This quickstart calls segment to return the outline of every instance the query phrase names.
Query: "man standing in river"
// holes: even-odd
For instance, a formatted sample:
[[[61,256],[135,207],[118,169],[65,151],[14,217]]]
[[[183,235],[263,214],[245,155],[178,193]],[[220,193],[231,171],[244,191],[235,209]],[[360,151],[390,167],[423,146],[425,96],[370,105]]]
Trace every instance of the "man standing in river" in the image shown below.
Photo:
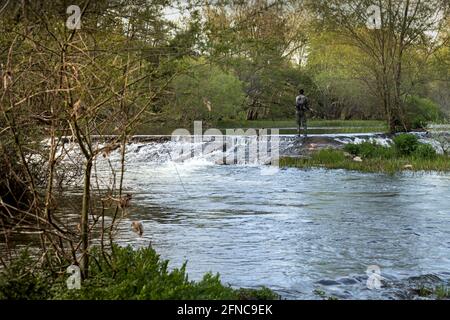
[[[311,110],[309,107],[309,102],[308,98],[304,95],[304,91],[302,88],[299,92],[299,94],[296,98],[296,119],[297,123],[298,135],[300,135],[301,127],[303,127],[304,132],[304,136],[306,139],[307,135],[307,121],[306,112]]]

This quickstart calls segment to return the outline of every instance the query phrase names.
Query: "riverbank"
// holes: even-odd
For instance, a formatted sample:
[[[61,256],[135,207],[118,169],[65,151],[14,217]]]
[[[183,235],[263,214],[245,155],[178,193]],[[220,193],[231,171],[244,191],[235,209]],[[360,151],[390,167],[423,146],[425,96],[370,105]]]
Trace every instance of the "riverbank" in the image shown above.
[[[375,142],[368,141],[358,144],[349,143],[341,147],[331,147],[319,149],[310,148],[309,153],[300,157],[284,157],[280,159],[280,167],[313,168],[342,169],[366,172],[394,173],[403,171],[450,172],[450,157],[446,154],[438,154],[433,147],[429,144],[419,142],[417,136],[409,134],[403,134],[393,138],[392,144],[387,146],[380,145]]]
[[[383,133],[388,131],[385,121],[373,120],[324,120],[312,119],[308,121],[308,132],[311,134],[321,134],[370,133]],[[237,120],[231,121],[221,121],[215,124],[218,129],[234,128],[240,128],[247,129],[251,128],[256,129],[270,129],[274,128],[278,129],[280,134],[297,134],[297,123],[293,118],[288,120],[266,120],[244,121]]]
[[[412,157],[400,157],[396,159],[371,158],[361,159],[361,161],[356,161],[350,156],[342,150],[329,149],[325,149],[314,152],[308,157],[304,158],[290,157],[285,157],[280,159],[280,167],[292,167],[305,169],[310,168],[343,169],[371,173],[393,173],[405,171],[412,171],[416,172],[421,171],[429,172],[433,171],[442,172],[450,172],[450,158],[446,156],[439,156],[434,159],[428,160],[419,159]]]
[[[387,127],[385,121],[373,120],[315,120],[313,119],[308,121],[308,128],[310,133],[315,134],[350,133],[358,133],[387,132]],[[225,133],[226,129],[270,129],[274,128],[279,130],[280,134],[295,134],[297,131],[297,126],[295,118],[285,120],[257,120],[253,121],[243,120],[233,120],[219,121],[212,123],[204,122],[203,126],[205,130],[209,128],[216,128]],[[137,135],[171,135],[173,131],[179,128],[184,128],[193,132],[193,123],[186,126],[171,122],[149,122],[138,127],[136,131]]]
[[[85,300],[238,300],[270,300],[279,299],[278,295],[267,288],[253,289],[242,288],[238,289],[222,284],[218,274],[206,273],[200,281],[189,281],[186,271],[186,263],[179,268],[169,270],[169,261],[162,260],[152,247],[148,247],[135,250],[131,247],[121,247],[115,246],[112,254],[104,254],[97,248],[93,248],[90,260],[89,278],[81,283],[80,288],[69,288],[68,282],[69,278],[75,279],[76,273],[71,276],[66,271],[68,266],[53,260],[51,264],[41,264],[25,251],[7,268],[0,272],[0,300],[62,300],[68,299]]]

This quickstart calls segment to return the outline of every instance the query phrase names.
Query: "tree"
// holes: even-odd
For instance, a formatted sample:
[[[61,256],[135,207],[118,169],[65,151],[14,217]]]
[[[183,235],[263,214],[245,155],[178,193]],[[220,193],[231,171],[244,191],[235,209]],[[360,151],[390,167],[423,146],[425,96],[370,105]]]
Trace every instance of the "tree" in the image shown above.
[[[363,54],[364,58],[361,62],[366,66],[369,77],[362,79],[369,88],[375,88],[376,94],[381,102],[390,131],[407,130],[405,103],[404,72],[404,65],[406,56],[415,46],[426,46],[430,48],[436,48],[449,40],[436,37],[436,33],[442,26],[447,14],[446,0],[423,1],[417,0],[380,0],[376,1],[364,0],[333,0],[331,1],[310,1],[310,7],[316,15],[321,26],[327,27],[330,31],[334,30],[335,35],[345,43],[352,46]],[[376,24],[369,23],[371,19],[375,19]]]
[[[271,112],[279,113],[280,93],[283,97],[285,92],[287,79],[279,76],[292,65],[292,61],[305,46],[305,29],[307,17],[303,14],[302,7],[292,2],[281,0],[277,1],[255,0],[253,1],[225,1],[218,6],[207,5],[204,10],[206,22],[204,28],[207,46],[207,54],[217,63],[225,67],[235,70],[239,77],[245,84],[245,89],[247,98],[246,115],[248,121],[275,115]]]
[[[165,73],[171,60],[167,29],[171,25],[162,18],[161,12],[169,2],[165,0],[150,1],[140,0],[93,1],[85,0],[80,7],[81,29],[69,29],[66,25],[68,4],[64,1],[40,2],[23,0],[6,8],[7,15],[2,17],[0,41],[4,50],[0,53],[2,84],[0,98],[2,156],[9,171],[5,176],[8,180],[1,188],[1,221],[7,230],[29,230],[39,235],[43,255],[50,264],[54,257],[60,261],[80,265],[84,278],[88,278],[88,269],[92,232],[100,231],[102,252],[107,257],[119,218],[125,217],[128,203],[123,191],[126,146],[130,136],[143,117],[149,115],[177,71]],[[82,173],[73,178],[82,180],[82,190],[79,228],[67,224],[56,214],[58,207],[55,194],[59,185],[63,190],[68,178],[67,172]],[[102,184],[95,172],[95,162],[100,157],[107,158],[114,149],[120,149],[120,162],[118,167],[111,166],[111,183]],[[113,220],[108,224],[104,218],[109,211]],[[21,188],[26,190],[24,198],[19,193]],[[49,143],[42,144],[44,137]],[[112,134],[114,139],[106,138]]]
[[[323,31],[319,33],[312,33],[309,35],[308,50],[308,60],[305,68],[307,72],[312,79],[314,85],[309,92],[317,100],[316,110],[324,117],[330,119],[379,119],[383,117],[383,113],[378,110],[375,97],[376,91],[371,95],[367,95],[367,90],[364,83],[360,79],[370,77],[364,62],[364,56],[360,51],[355,51],[353,47],[344,43],[335,37],[334,33]]]
[[[187,71],[175,77],[172,86],[174,93],[174,99],[170,101],[169,112],[176,116],[183,123],[191,122],[195,120],[203,119],[213,121],[231,119],[236,119],[241,111],[245,99],[242,82],[232,73],[228,73],[222,70],[216,65],[208,62],[203,59],[197,61],[189,59],[184,61],[185,67]]]

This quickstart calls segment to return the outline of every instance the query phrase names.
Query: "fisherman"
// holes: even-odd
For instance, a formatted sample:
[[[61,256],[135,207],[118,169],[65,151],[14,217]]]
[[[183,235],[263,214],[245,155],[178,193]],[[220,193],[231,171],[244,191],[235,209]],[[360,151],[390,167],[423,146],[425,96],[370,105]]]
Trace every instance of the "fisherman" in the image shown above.
[[[297,124],[298,134],[300,137],[301,127],[303,127],[303,129],[304,137],[307,138],[307,121],[306,112],[311,110],[309,107],[309,102],[308,98],[304,95],[304,91],[302,88],[299,92],[299,94],[296,98],[296,118]]]

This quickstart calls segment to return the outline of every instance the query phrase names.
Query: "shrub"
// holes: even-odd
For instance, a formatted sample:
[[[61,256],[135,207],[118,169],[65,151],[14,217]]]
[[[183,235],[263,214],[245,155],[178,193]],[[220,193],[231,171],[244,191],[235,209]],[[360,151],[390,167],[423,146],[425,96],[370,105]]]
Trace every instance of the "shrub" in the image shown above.
[[[364,158],[373,158],[379,156],[384,152],[383,147],[374,142],[365,142],[361,144],[360,153],[359,155]]]
[[[431,145],[427,144],[420,144],[415,150],[413,154],[414,157],[421,159],[429,159],[427,160],[435,159],[437,155],[436,151],[435,150]]]
[[[134,250],[130,247],[123,248],[115,247],[113,259],[111,267],[100,253],[94,253],[96,262],[91,265],[91,275],[89,281],[84,282],[81,290],[67,290],[65,285],[59,287],[57,298],[82,299],[135,299],[139,300],[148,299],[152,300],[173,299],[239,299],[239,291],[235,290],[228,286],[222,285],[218,275],[206,274],[200,282],[189,281],[186,272],[186,263],[179,269],[168,270],[168,261],[160,259],[159,255],[150,247]],[[272,295],[265,294],[261,296],[274,299],[276,295],[272,293]],[[258,295],[258,290],[252,290],[253,295]]]
[[[94,248],[90,262],[90,277],[83,282],[80,290],[68,290],[66,282],[68,276],[65,272],[65,266],[60,267],[61,272],[51,275],[42,269],[31,272],[26,267],[31,265],[29,256],[25,259],[13,263],[11,267],[0,275],[0,299],[57,299],[110,300],[123,299],[140,300],[147,299],[151,300],[170,299],[190,300],[195,299],[228,299],[278,299],[277,295],[267,288],[257,289],[234,289],[221,283],[219,275],[206,274],[201,281],[189,281],[187,276],[185,263],[181,268],[169,270],[168,266],[169,262],[161,259],[151,247],[134,250],[130,247],[123,248],[115,246],[111,261]]]
[[[51,282],[47,273],[35,270],[33,267],[35,263],[31,257],[28,250],[24,250],[10,265],[8,269],[3,269],[0,275],[0,300],[13,300],[36,299],[47,299],[49,296],[49,290],[51,286]]]
[[[429,99],[416,96],[411,96],[406,99],[406,103],[408,112],[407,116],[410,128],[413,129],[425,128],[431,122],[438,122],[445,117],[444,113],[443,113],[438,104]]]
[[[393,154],[392,149],[387,147],[382,146],[374,142],[364,142],[360,144],[347,144],[344,148],[345,151],[353,155],[359,156],[365,158],[373,158],[377,157],[382,158],[391,158]]]
[[[397,136],[393,139],[394,145],[394,146],[398,154],[402,156],[409,156],[414,153],[414,152],[420,144],[417,137],[415,135],[409,134],[402,134]]]
[[[361,146],[360,144],[355,144],[349,143],[344,146],[344,151],[345,151],[355,156],[360,154]]]

